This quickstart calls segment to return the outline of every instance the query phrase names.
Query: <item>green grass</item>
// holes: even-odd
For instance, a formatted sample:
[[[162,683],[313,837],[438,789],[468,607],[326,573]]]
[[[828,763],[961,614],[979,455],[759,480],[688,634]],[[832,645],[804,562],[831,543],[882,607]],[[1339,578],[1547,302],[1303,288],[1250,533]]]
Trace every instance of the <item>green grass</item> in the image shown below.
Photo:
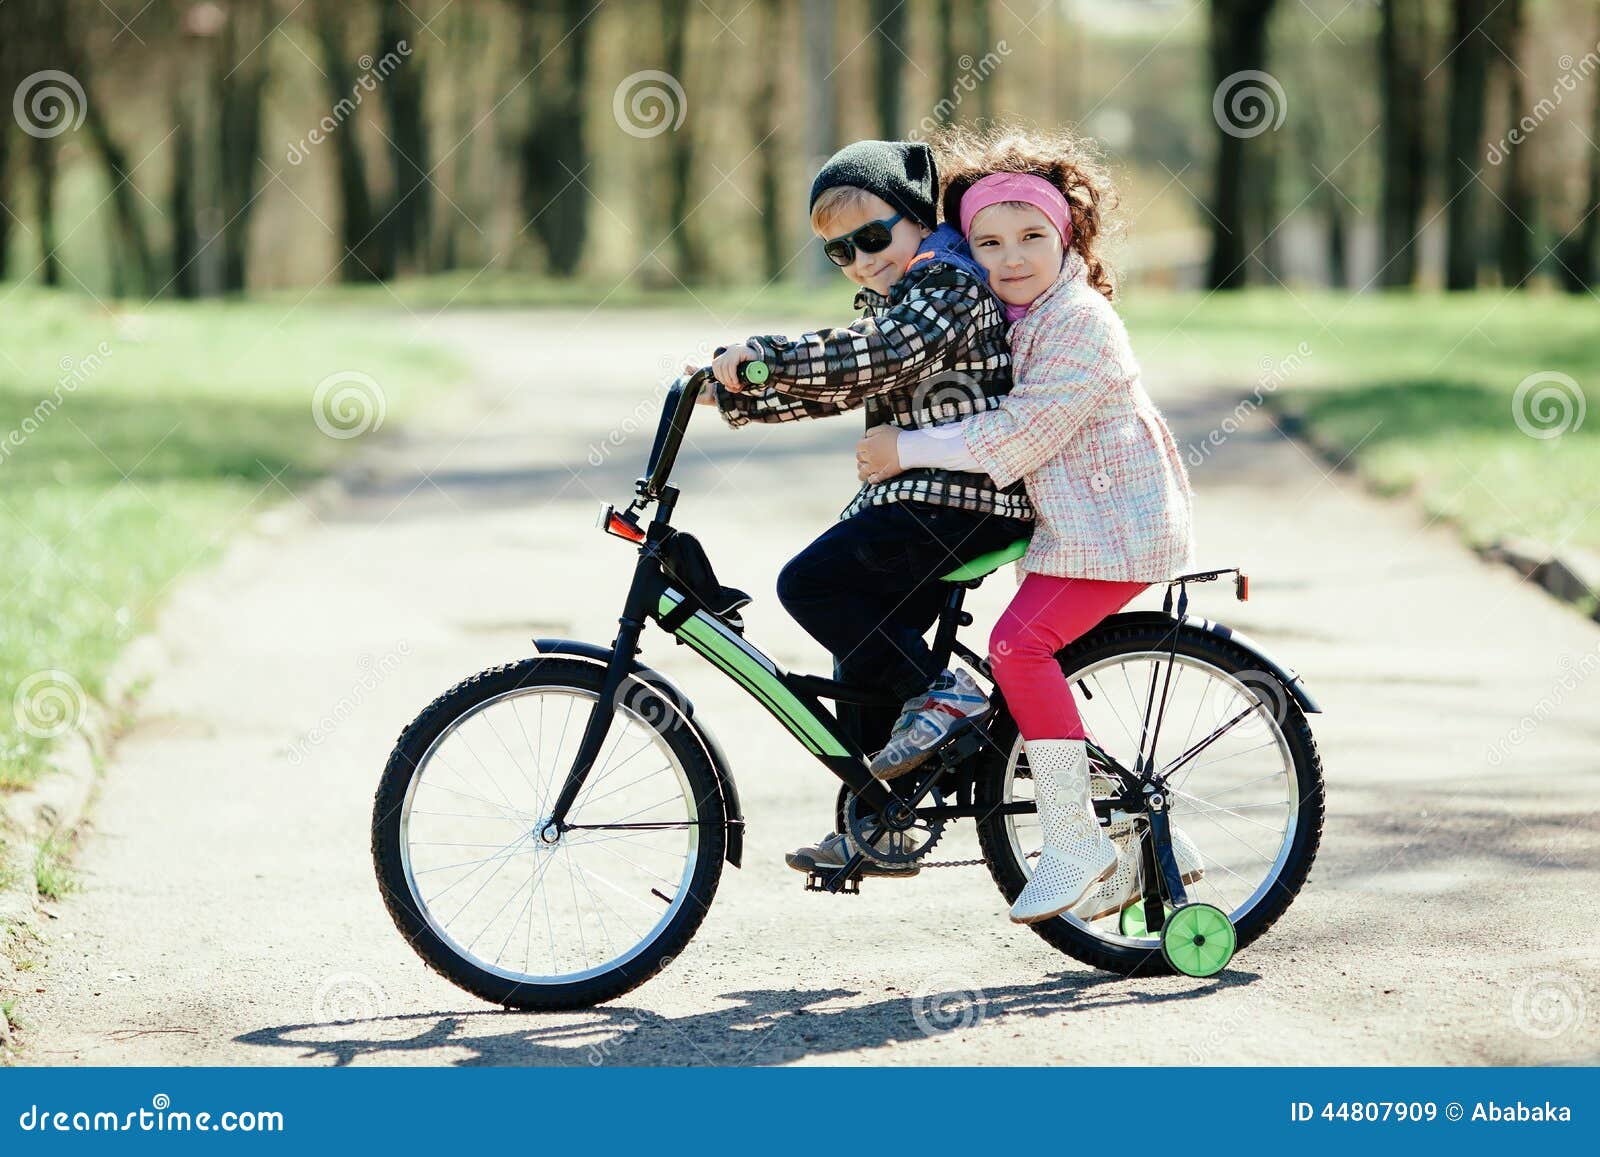
[[[1592,298],[1491,292],[1462,295],[1341,295],[1252,291],[1214,296],[1131,293],[1122,305],[1141,361],[1169,376],[1176,373],[1252,392],[1259,385],[1270,406],[1304,423],[1319,442],[1332,446],[1383,492],[1414,494],[1429,512],[1453,523],[1474,546],[1510,536],[1600,550],[1600,412],[1588,413],[1600,397],[1600,316]],[[1537,383],[1523,397],[1520,426],[1513,404],[1520,383],[1539,373],[1567,375],[1579,391],[1557,383],[1566,404],[1540,403]],[[1566,429],[1556,438],[1533,435],[1551,429]]]
[[[33,869],[38,894],[45,899],[56,900],[76,890],[79,886],[77,875],[69,863],[68,849],[52,834],[39,847],[35,855]]]
[[[111,313],[82,295],[0,285],[0,557],[6,561],[0,583],[0,790],[29,784],[45,768],[54,735],[76,717],[85,696],[96,696],[118,651],[149,622],[175,578],[213,558],[232,532],[332,466],[361,441],[324,435],[312,417],[312,399],[319,383],[337,372],[358,371],[376,382],[386,408],[384,426],[396,425],[425,388],[449,383],[462,372],[452,358],[433,346],[406,344],[411,328],[397,312],[331,311],[288,303],[159,303]]]

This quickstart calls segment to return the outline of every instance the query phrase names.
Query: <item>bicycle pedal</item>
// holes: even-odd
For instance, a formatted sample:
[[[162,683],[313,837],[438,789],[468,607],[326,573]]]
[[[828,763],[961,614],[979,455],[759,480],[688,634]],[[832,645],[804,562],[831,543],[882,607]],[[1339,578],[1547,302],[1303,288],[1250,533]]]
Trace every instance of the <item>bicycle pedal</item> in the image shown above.
[[[956,724],[940,745],[934,751],[943,770],[954,769],[980,751],[987,739],[983,727],[993,715],[993,707],[977,715],[968,717]]]
[[[820,873],[813,872],[807,874],[804,886],[804,891],[849,895],[860,895],[860,877],[848,877],[836,887],[828,886],[836,872]]]

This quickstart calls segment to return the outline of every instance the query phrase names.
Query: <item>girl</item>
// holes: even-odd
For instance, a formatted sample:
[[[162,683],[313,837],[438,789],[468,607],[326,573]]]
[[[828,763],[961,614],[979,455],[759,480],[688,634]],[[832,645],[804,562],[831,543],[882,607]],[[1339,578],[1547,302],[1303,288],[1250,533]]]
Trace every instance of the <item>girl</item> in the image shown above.
[[[1005,136],[957,138],[951,144],[943,213],[961,228],[1009,319],[1015,387],[994,409],[935,429],[876,428],[858,446],[858,475],[874,483],[916,466],[985,471],[1002,487],[1023,478],[1037,519],[1018,592],[991,633],[991,669],[1020,728],[1035,784],[1044,848],[1033,875],[1011,910],[1013,921],[1031,924],[1068,911],[1087,922],[1119,911],[1132,898],[1138,854],[1131,823],[1117,824],[1113,841],[1095,820],[1083,724],[1055,654],[1145,589],[1193,565],[1190,482],[1172,436],[1143,386],[1123,323],[1110,304],[1114,287],[1095,247],[1111,192],[1105,176],[1074,136],[1011,132]],[[885,778],[913,767],[937,744],[910,711],[873,768]],[[1202,864],[1193,843],[1173,827],[1174,852],[1186,882],[1199,878]]]

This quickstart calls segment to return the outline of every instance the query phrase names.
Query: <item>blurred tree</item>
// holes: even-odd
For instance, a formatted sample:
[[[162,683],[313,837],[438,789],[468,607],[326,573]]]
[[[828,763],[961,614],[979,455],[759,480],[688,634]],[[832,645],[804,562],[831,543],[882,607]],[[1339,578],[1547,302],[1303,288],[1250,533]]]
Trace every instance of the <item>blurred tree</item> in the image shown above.
[[[836,54],[834,50],[834,0],[803,0],[803,33],[805,57],[804,74],[807,178],[816,173],[825,161],[838,147],[839,129],[834,83],[831,78],[836,66]],[[813,283],[832,278],[836,273],[819,246],[811,246],[812,257],[804,266],[807,279]]]
[[[34,210],[39,236],[40,270],[43,283],[53,288],[61,283],[59,262],[56,250],[56,234],[54,210],[56,155],[54,139],[41,135],[30,135],[30,157],[34,179]]]
[[[1248,192],[1255,164],[1265,151],[1258,143],[1266,133],[1247,138],[1224,117],[1217,117],[1217,149],[1211,211],[1212,246],[1205,283],[1211,289],[1235,289],[1246,285],[1249,254],[1247,239]],[[1244,71],[1264,71],[1267,51],[1267,26],[1276,0],[1211,0],[1208,43],[1213,93]],[[1267,116],[1275,115],[1275,109],[1268,109]]]
[[[248,279],[249,229],[259,179],[263,97],[269,75],[267,41],[277,25],[271,0],[235,0],[227,6],[228,18],[222,30],[221,47],[214,74],[213,91],[216,113],[214,146],[217,160],[217,207],[221,214],[214,236],[222,241],[222,288],[226,293],[245,290]]]
[[[385,265],[396,272],[415,272],[426,266],[429,249],[432,203],[428,161],[427,130],[424,107],[425,77],[421,59],[417,17],[403,0],[382,0],[380,7],[379,44],[375,56],[380,73],[391,59],[398,63],[383,79],[381,88],[389,129],[387,134],[394,200],[382,233],[390,248]]]
[[[1507,287],[1524,288],[1533,271],[1534,220],[1537,210],[1529,162],[1531,139],[1511,148],[1504,160],[1504,178],[1496,215],[1501,219],[1499,263],[1502,283]],[[1527,113],[1525,76],[1517,61],[1521,58],[1524,35],[1524,14],[1522,0],[1505,0],[1498,12],[1499,28],[1495,39],[1501,51],[1495,58],[1505,77],[1506,116],[1509,123],[1514,124]]]
[[[1409,287],[1414,283],[1417,269],[1416,243],[1426,191],[1427,168],[1424,90],[1426,23],[1423,0],[1382,0],[1378,45],[1382,119],[1381,218],[1380,284],[1389,287]]]
[[[12,179],[11,146],[14,134],[10,118],[0,118],[0,281],[6,280],[12,224],[15,217]],[[21,75],[17,49],[21,36],[20,18],[21,6],[14,4],[0,4],[0,95],[14,93]]]
[[[1450,53],[1449,106],[1445,171],[1447,227],[1446,288],[1453,291],[1473,289],[1477,286],[1480,245],[1477,184],[1484,130],[1489,40],[1483,25],[1491,14],[1489,0],[1453,0],[1454,25]]]
[[[785,234],[779,185],[781,175],[782,139],[777,118],[779,60],[762,56],[757,59],[755,89],[751,103],[751,133],[756,142],[757,194],[763,275],[769,282],[780,278],[787,264],[784,249]],[[779,44],[784,34],[784,0],[756,0],[756,43],[762,45]]]
[[[97,86],[91,62],[94,53],[84,42],[105,11],[101,7],[79,4],[79,10],[50,22],[57,42],[55,48],[62,68],[75,78],[84,93],[83,112],[92,150],[102,165],[109,190],[105,197],[111,202],[113,230],[110,257],[113,294],[149,293],[156,289],[154,259],[145,224],[138,205],[126,149],[112,133],[106,113],[108,103]]]
[[[665,133],[669,150],[668,215],[675,257],[676,275],[684,284],[693,285],[703,280],[706,265],[698,230],[690,219],[694,208],[691,204],[693,174],[693,133],[687,123],[681,131],[672,130]],[[682,85],[686,70],[692,7],[691,0],[661,0],[665,71]]]
[[[876,115],[880,139],[891,140],[900,138],[900,113],[902,100],[905,51],[903,44],[907,27],[905,0],[872,0],[870,18],[873,22],[871,33],[874,43],[873,74]]]
[[[1590,146],[1584,150],[1586,158],[1585,191],[1579,210],[1582,215],[1578,224],[1558,246],[1556,275],[1565,289],[1574,293],[1589,293],[1600,280],[1600,148],[1593,147],[1600,139],[1600,89],[1591,84],[1590,126],[1588,132]],[[1591,44],[1595,38],[1591,28]]]
[[[313,24],[320,47],[327,92],[336,126],[331,133],[338,175],[341,256],[338,263],[341,280],[351,282],[387,280],[393,273],[386,260],[392,249],[379,235],[388,224],[376,216],[355,116],[355,83],[345,40],[345,17],[333,0],[314,0],[312,7]]]
[[[971,55],[974,60],[982,59],[997,47],[993,31],[992,8],[989,0],[971,0],[973,7],[975,47]],[[978,116],[985,125],[991,124],[995,118],[997,86],[992,76],[977,84],[978,106]]]
[[[558,3],[521,0],[521,28],[525,58],[535,65],[528,87],[529,119],[517,147],[523,212],[547,253],[550,272],[568,278],[576,272],[587,237],[589,161],[584,134],[584,99],[588,73],[590,30],[594,6],[586,0],[562,0]]]
[[[938,92],[935,97],[935,114],[942,123],[949,123],[953,112],[953,106],[944,102],[955,90],[958,78],[957,57],[956,9],[955,0],[937,0],[935,12]]]

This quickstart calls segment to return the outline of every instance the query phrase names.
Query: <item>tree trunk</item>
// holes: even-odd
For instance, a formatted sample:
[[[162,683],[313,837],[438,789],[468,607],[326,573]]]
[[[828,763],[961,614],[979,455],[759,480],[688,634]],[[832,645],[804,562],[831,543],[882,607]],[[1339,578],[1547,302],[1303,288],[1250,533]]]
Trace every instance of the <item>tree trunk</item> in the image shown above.
[[[906,28],[906,10],[904,0],[873,0],[869,17],[873,22],[874,58],[874,91],[879,137],[885,140],[899,139],[900,134],[900,114],[904,69],[903,42]]]
[[[590,195],[585,187],[594,178],[585,172],[588,159],[584,135],[584,95],[588,66],[591,5],[578,0],[563,0],[560,10],[560,36],[547,36],[543,22],[549,17],[534,4],[525,7],[523,23],[525,42],[538,54],[530,58],[544,61],[530,90],[529,127],[519,147],[523,209],[546,252],[551,273],[564,278],[576,273],[585,246]],[[667,70],[676,76],[682,68],[682,61]],[[541,50],[547,37],[553,46],[547,52]]]
[[[1483,138],[1489,42],[1482,25],[1489,13],[1489,0],[1454,0],[1454,26],[1450,64],[1450,93],[1446,158],[1447,228],[1446,288],[1453,291],[1470,290],[1477,286],[1480,243],[1476,172],[1479,168]]]
[[[981,60],[996,47],[993,32],[992,11],[990,0],[973,0],[974,6],[975,33],[976,45],[971,55],[974,61]],[[978,82],[978,116],[985,126],[993,123],[996,107],[996,78],[992,75]]]
[[[419,54],[417,21],[403,0],[384,0],[380,12],[380,34],[375,66],[381,76],[381,89],[389,126],[388,137],[394,199],[385,235],[390,245],[387,265],[397,271],[417,271],[424,263],[429,250],[432,208],[424,99],[424,73]]]
[[[389,247],[378,234],[388,225],[375,216],[354,110],[355,80],[345,42],[342,17],[331,0],[317,0],[313,7],[314,24],[320,47],[328,94],[336,123],[330,134],[335,152],[339,190],[341,255],[338,264],[343,282],[365,282],[386,280],[392,272],[385,262]],[[338,119],[342,109],[345,120]]]
[[[42,280],[45,285],[53,287],[60,285],[60,268],[55,250],[56,238],[54,211],[55,164],[55,140],[44,136],[30,136],[30,149],[34,182],[34,209],[39,235]]]
[[[835,65],[834,40],[835,0],[803,0],[805,68],[807,172],[815,173],[836,148],[839,134],[833,84],[828,78]],[[820,246],[811,246],[812,258],[805,263],[807,278],[813,284],[837,277],[835,268],[822,253]]]
[[[240,292],[248,287],[249,229],[259,177],[263,95],[267,83],[269,54],[261,48],[276,24],[270,0],[242,0],[231,6],[223,37],[224,50],[218,61],[213,86],[216,115],[215,153],[217,158],[219,224],[222,249],[222,287],[225,292]]]
[[[785,234],[780,193],[782,144],[776,112],[778,67],[763,61],[758,64],[758,75],[751,107],[751,131],[756,144],[757,198],[764,277],[770,282],[781,276],[787,263],[784,241]],[[783,34],[781,0],[757,0],[757,43],[777,44]]]
[[[198,297],[199,288],[194,264],[198,248],[195,189],[195,148],[193,132],[174,95],[172,122],[175,128],[172,138],[173,158],[168,200],[168,213],[171,226],[171,238],[169,288],[180,298],[188,299]]]
[[[955,92],[959,74],[957,63],[957,42],[955,0],[937,0],[936,15],[938,70],[937,76],[939,88],[935,95],[935,114],[940,123],[949,123],[954,107],[944,102]]]
[[[1245,137],[1240,127],[1224,116],[1216,118],[1218,131],[1211,221],[1212,245],[1206,284],[1213,289],[1242,289],[1247,280],[1250,181],[1262,179],[1258,166],[1251,163],[1264,152],[1256,143],[1260,137]],[[1275,0],[1212,0],[1210,11],[1209,52],[1213,93],[1223,89],[1238,72],[1265,69],[1267,25]],[[1265,114],[1274,121],[1278,107],[1273,97]],[[1255,85],[1251,80],[1228,86],[1235,90],[1240,83]]]
[[[1427,160],[1426,156],[1423,52],[1425,29],[1421,0],[1383,0],[1379,41],[1379,66],[1382,124],[1381,221],[1380,284],[1389,287],[1409,287],[1415,280],[1417,269],[1416,244],[1426,192]]]
[[[1500,266],[1502,285],[1513,288],[1525,287],[1533,271],[1534,219],[1537,209],[1530,177],[1529,140],[1514,146],[1504,160],[1505,171],[1501,197],[1505,204],[1501,213]],[[1524,19],[1522,0],[1507,0],[1500,11],[1501,33],[1497,40],[1505,58],[1496,54],[1494,59],[1501,62],[1506,79],[1506,114],[1509,122],[1515,124],[1527,111],[1525,78],[1516,63],[1522,54]]]
[[[702,280],[706,268],[697,228],[691,220],[693,161],[691,122],[667,132],[669,153],[668,172],[669,221],[677,278],[689,286]],[[663,0],[665,70],[681,84],[686,70],[688,37],[691,9],[691,0]]]

